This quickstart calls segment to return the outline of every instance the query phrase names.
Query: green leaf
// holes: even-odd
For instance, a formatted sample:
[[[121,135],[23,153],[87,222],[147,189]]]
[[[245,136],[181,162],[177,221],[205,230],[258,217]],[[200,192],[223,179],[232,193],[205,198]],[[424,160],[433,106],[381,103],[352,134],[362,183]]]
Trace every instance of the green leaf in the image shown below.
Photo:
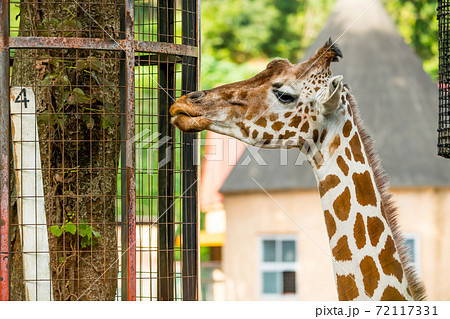
[[[117,116],[113,114],[104,114],[102,118],[102,127],[105,129],[109,127],[111,127],[118,123],[118,116]]]
[[[62,226],[61,228],[58,226],[51,226],[50,229],[51,232],[54,236],[59,237],[62,235],[63,231]]]
[[[90,226],[85,223],[81,223],[79,226],[78,230],[80,238],[81,237],[90,239],[91,238],[92,230]]]
[[[68,86],[69,85],[71,84],[67,76],[65,75],[61,76],[60,76],[56,79],[55,84]]]
[[[49,86],[52,81],[59,76],[57,75],[59,74],[53,73],[49,74],[47,74],[41,82],[41,85],[44,86]]]
[[[94,127],[95,123],[94,119],[89,115],[88,114],[84,114],[81,116],[81,120],[86,123],[86,127],[91,130]]]
[[[90,56],[88,59],[88,60],[90,63],[90,68],[99,72],[102,70],[102,65],[98,58]]]
[[[76,104],[89,104],[89,102],[93,99],[91,99],[87,96],[86,95],[84,91],[79,88],[74,88],[76,89],[73,89],[71,94],[68,99],[68,103],[71,105]]]
[[[90,246],[90,239],[89,239],[86,237],[82,237],[81,243],[81,247],[84,248],[88,246],[89,244]]]
[[[64,230],[67,232],[72,233],[70,234],[75,235],[76,231],[76,225],[71,222],[67,223],[64,227]]]
[[[38,124],[48,124],[49,121],[51,121],[50,112],[47,110],[43,111],[43,112],[38,114],[37,119]]]
[[[76,71],[81,71],[88,68],[87,65],[88,67],[88,61],[86,60],[81,59],[76,61]]]
[[[101,237],[100,233],[94,230],[92,230],[93,235],[96,237],[101,238]]]

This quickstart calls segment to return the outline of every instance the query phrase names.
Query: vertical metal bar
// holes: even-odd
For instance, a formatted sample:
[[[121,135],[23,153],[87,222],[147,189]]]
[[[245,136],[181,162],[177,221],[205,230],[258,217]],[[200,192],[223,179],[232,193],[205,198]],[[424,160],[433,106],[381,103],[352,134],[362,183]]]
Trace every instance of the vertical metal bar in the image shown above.
[[[127,193],[127,172],[126,174],[127,150],[126,144],[127,138],[127,118],[126,114],[127,110],[127,82],[126,57],[125,53],[121,53],[120,70],[120,102],[121,122],[121,126],[120,131],[121,141],[120,145],[121,149],[121,168],[120,172],[121,180],[121,242],[122,251],[125,251],[128,247],[128,216],[126,195]],[[122,254],[121,259],[121,301],[128,300],[128,254]]]
[[[0,200],[0,301],[4,301],[9,300],[9,267],[8,263],[9,259],[9,145],[10,147],[9,130],[10,126],[9,121],[9,82],[10,78],[9,53],[8,41],[9,35],[9,0],[3,0],[0,6],[0,193],[1,191]]]
[[[183,199],[183,229],[182,233],[183,253],[182,278],[183,278],[183,300],[198,300],[198,230],[197,191],[198,187],[197,182],[197,168],[194,162],[194,156],[196,151],[195,138],[199,135],[183,133],[183,189],[185,192]],[[182,5],[183,12],[182,19],[182,43],[185,45],[197,45],[197,19],[196,14],[198,9],[196,1],[183,0]],[[198,67],[196,58],[188,57],[183,57],[182,80],[182,93],[185,94],[197,90],[198,84],[197,73]]]
[[[449,61],[450,53],[450,31],[449,27],[450,19],[450,5],[448,1],[439,1],[437,17],[439,21],[439,109],[438,132],[438,155],[446,158],[450,158],[450,115],[449,111],[450,107],[450,65]]]
[[[135,164],[135,93],[134,89],[135,83],[135,53],[133,48],[134,34],[134,0],[125,0],[125,31],[126,45],[125,49],[126,63],[126,136],[127,137],[126,150],[127,207],[128,225],[128,281],[128,301],[136,301],[136,187]]]
[[[160,141],[168,141],[167,145],[158,145],[158,188],[159,192],[158,197],[158,300],[174,300],[174,276],[175,278],[174,264],[175,230],[174,217],[175,211],[173,206],[174,196],[174,152],[173,148],[175,129],[170,123],[169,108],[172,103],[172,98],[175,94],[175,64],[167,61],[159,62],[158,69],[158,78],[159,86],[165,90],[158,90],[159,94],[158,101],[158,128]],[[174,0],[159,0],[158,5],[158,41],[173,43],[174,39],[174,13],[175,5]]]
[[[128,218],[126,194],[127,194],[126,161],[127,161],[126,152],[127,128],[126,124],[127,116],[126,118],[127,104],[127,77],[126,55],[123,51],[120,58],[119,84],[120,90],[120,104],[121,122],[120,133],[121,139],[120,147],[121,161],[120,159],[121,167],[120,171],[121,181],[121,190],[120,194],[121,202],[121,250],[124,251],[128,248]],[[123,301],[128,300],[128,254],[121,254],[121,300]],[[124,6],[122,6],[120,12],[120,21],[121,37],[124,37],[125,31],[125,13]]]

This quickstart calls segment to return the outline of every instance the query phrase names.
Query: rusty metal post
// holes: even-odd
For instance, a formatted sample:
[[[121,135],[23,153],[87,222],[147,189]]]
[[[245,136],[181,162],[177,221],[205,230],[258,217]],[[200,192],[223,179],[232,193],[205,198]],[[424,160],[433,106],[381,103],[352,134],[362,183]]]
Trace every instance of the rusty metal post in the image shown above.
[[[183,211],[182,215],[183,221],[183,247],[182,251],[183,255],[182,275],[183,281],[183,300],[194,301],[198,299],[198,233],[197,227],[198,223],[197,198],[198,194],[197,190],[198,188],[197,167],[194,160],[197,145],[194,142],[198,135],[183,133],[183,189],[186,193],[183,199]],[[182,44],[196,46],[198,42],[197,5],[196,1],[182,0],[183,15],[182,34]],[[198,90],[198,58],[183,56],[182,83],[182,94],[186,94]]]
[[[9,39],[9,0],[3,0],[0,6],[0,194],[0,285],[0,301],[4,301],[9,300],[9,267],[8,263],[9,259],[9,145],[9,130],[10,126],[9,121],[9,81],[10,75],[8,37]]]
[[[126,44],[125,48],[126,66],[126,131],[127,144],[126,151],[127,205],[128,227],[128,276],[128,301],[136,301],[136,186],[135,163],[135,87],[135,53],[133,44],[134,42],[134,0],[125,0],[125,32]]]
[[[175,258],[174,254],[175,240],[175,210],[173,206],[174,202],[174,140],[175,130],[174,126],[170,124],[169,107],[173,102],[172,97],[175,96],[175,64],[168,61],[161,61],[158,66],[158,84],[162,88],[159,92],[158,103],[158,130],[161,139],[168,139],[167,151],[162,147],[158,147],[158,187],[159,191],[158,210],[158,300],[163,301],[167,301],[174,300],[174,280],[175,276],[174,265]],[[174,43],[175,0],[158,0],[158,41],[163,42]],[[165,163],[160,166],[159,163]],[[169,158],[165,158],[167,154]]]

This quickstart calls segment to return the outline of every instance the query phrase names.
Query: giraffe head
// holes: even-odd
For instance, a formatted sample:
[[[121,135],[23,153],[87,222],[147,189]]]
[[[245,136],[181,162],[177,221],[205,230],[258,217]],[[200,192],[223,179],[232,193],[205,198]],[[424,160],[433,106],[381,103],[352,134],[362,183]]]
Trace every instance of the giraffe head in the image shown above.
[[[332,76],[330,69],[330,63],[339,59],[342,55],[338,47],[333,45],[331,39],[304,63],[292,64],[286,59],[276,59],[270,62],[264,70],[255,76],[247,80],[218,87],[210,90],[194,92],[178,99],[170,109],[173,123],[182,130],[188,132],[197,132],[205,129],[237,138],[249,144],[268,148],[287,147],[296,147],[303,148],[307,141],[317,142],[325,137],[330,120],[339,109],[343,87],[342,76]]]

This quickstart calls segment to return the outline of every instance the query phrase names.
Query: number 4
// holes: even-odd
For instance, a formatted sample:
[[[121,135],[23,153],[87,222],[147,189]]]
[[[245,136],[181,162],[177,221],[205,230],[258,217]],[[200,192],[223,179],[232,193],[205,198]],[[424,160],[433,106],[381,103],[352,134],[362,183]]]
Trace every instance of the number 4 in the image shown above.
[[[24,103],[25,108],[27,108],[27,103],[31,101],[27,99],[26,94],[26,90],[27,89],[23,88],[18,96],[16,97],[15,102],[16,103]]]

